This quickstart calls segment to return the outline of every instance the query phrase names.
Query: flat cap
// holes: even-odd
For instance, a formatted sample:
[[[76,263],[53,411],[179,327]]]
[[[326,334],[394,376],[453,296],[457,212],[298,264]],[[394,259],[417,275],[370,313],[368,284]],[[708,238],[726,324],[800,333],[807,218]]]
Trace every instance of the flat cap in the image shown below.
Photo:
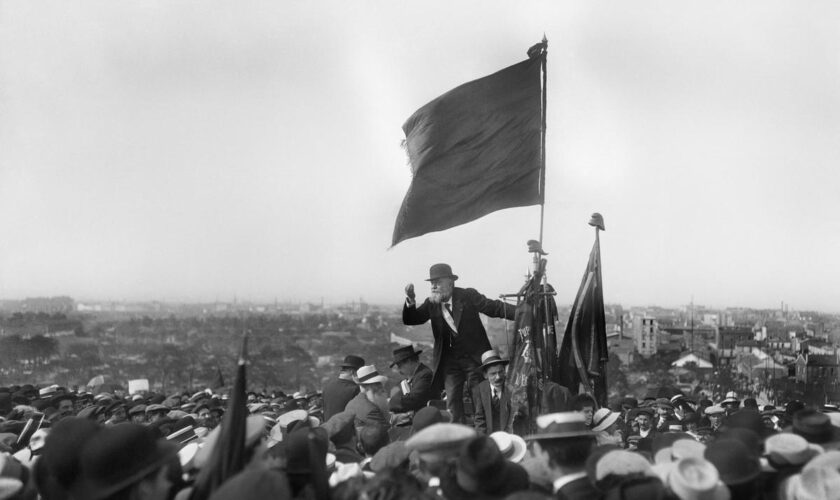
[[[444,458],[457,455],[462,445],[477,435],[474,429],[461,424],[451,423],[435,423],[421,430],[409,438],[405,443],[406,448],[411,451],[415,450],[419,453],[421,458]]]

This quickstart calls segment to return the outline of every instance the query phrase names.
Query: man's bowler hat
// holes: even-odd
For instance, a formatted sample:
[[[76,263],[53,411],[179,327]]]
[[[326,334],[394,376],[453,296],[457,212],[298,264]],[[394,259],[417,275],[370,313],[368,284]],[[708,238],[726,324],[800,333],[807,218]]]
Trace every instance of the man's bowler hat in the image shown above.
[[[170,462],[177,454],[177,446],[157,437],[151,428],[135,424],[123,424],[104,428],[95,433],[83,448],[79,460],[82,470],[76,497],[91,500],[105,498],[141,480],[148,474]]]
[[[415,350],[413,345],[409,345],[393,350],[393,360],[390,365],[392,367],[405,361],[413,358],[419,355],[423,350]]]
[[[452,269],[448,264],[442,263],[431,265],[430,270],[430,278],[425,281],[433,281],[442,278],[450,278],[453,280],[457,280],[458,276],[452,273]]]
[[[365,365],[365,360],[359,356],[351,355],[347,355],[340,366],[342,368],[352,368],[353,370],[357,370]]]

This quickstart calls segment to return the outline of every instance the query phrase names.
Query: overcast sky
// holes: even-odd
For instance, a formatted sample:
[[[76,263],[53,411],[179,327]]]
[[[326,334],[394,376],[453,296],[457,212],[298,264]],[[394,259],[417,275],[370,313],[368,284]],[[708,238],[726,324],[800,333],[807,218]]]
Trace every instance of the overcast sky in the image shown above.
[[[77,299],[154,300],[355,300],[400,304],[406,282],[414,282],[423,294],[430,263],[450,262],[462,286],[474,286],[490,297],[518,290],[529,263],[526,241],[539,235],[539,207],[505,210],[460,227],[406,241],[389,250],[395,217],[412,176],[401,143],[403,122],[420,106],[451,88],[524,60],[526,49],[546,35],[548,42],[547,194],[544,244],[558,303],[572,302],[595,236],[588,216],[603,213],[607,231],[600,236],[606,303],[676,306],[693,302],[709,306],[778,307],[782,300],[793,308],[840,311],[840,4],[833,2],[685,2],[317,1],[0,1],[0,299],[67,294]]]

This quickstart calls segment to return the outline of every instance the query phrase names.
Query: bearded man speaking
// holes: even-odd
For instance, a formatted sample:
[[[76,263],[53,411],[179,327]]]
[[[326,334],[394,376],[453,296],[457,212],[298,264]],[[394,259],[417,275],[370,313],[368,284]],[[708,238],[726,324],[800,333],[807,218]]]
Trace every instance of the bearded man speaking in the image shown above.
[[[453,287],[458,278],[447,264],[439,263],[431,266],[429,280],[432,294],[420,305],[416,305],[414,285],[410,283],[405,287],[406,299],[403,310],[403,324],[408,325],[419,325],[431,320],[434,343],[433,368],[434,374],[432,385],[433,389],[439,391],[442,385],[446,392],[447,406],[456,423],[464,423],[463,394],[465,381],[470,391],[483,379],[479,370],[482,354],[492,348],[478,313],[497,318],[514,319],[516,307],[502,301],[489,299],[474,289]]]

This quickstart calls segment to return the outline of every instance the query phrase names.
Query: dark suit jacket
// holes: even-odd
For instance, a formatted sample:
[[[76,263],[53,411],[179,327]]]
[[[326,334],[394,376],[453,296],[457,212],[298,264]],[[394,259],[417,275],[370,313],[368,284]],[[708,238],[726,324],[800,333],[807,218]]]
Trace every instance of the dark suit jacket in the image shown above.
[[[424,407],[430,399],[434,399],[437,395],[432,390],[433,371],[424,364],[420,363],[409,381],[409,393],[395,395],[389,402],[390,411],[401,413],[412,411],[416,411]]]
[[[357,384],[350,380],[337,378],[328,382],[323,389],[323,400],[324,422],[334,415],[343,411],[349,401],[355,397],[360,392]]]
[[[359,393],[346,406],[345,411],[352,412],[355,416],[354,422],[357,429],[369,425],[382,425],[387,428],[389,424],[388,416],[384,415],[381,409],[373,403],[369,401],[363,393]]]
[[[499,300],[490,300],[474,289],[470,288],[464,289],[455,287],[453,291],[452,302],[452,315],[460,337],[465,346],[469,346],[469,354],[480,366],[481,355],[491,348],[487,335],[480,318],[479,312],[491,317],[514,319],[516,307]],[[421,305],[403,306],[403,324],[408,325],[420,325],[430,321],[434,338],[434,350],[432,371],[434,371],[433,388],[438,391],[443,388],[444,375],[440,369],[444,355],[450,351],[450,338],[452,331],[444,318],[439,304],[432,304],[427,298]]]
[[[492,414],[492,396],[489,380],[484,380],[477,386],[473,393],[473,399],[475,406],[474,425],[477,431],[482,434],[490,434],[494,428],[494,424]],[[500,400],[500,430],[511,433],[513,432],[513,413],[511,408],[510,393],[508,390],[503,390]]]

